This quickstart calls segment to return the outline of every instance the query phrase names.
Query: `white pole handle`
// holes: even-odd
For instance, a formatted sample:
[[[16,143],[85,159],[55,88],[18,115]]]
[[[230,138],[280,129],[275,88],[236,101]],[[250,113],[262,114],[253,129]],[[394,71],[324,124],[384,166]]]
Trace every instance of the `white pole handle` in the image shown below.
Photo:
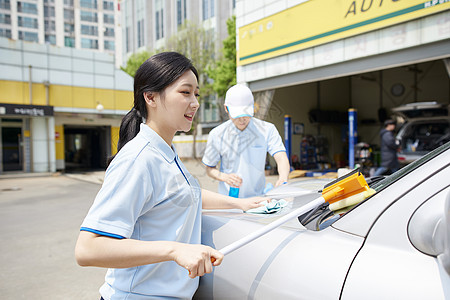
[[[226,255],[234,251],[256,239],[278,227],[290,220],[295,218],[307,212],[324,203],[325,200],[322,196],[308,203],[281,217],[275,221],[244,237],[219,250],[222,254]]]

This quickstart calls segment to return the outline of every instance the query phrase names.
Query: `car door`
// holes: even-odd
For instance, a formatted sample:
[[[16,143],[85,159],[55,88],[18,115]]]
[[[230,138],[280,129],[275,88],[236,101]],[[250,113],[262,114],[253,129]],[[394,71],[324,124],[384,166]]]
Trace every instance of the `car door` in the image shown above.
[[[415,211],[426,201],[431,201],[437,197],[446,197],[450,190],[450,167],[447,161],[443,161],[444,165],[434,173],[425,178],[414,187],[397,196],[397,200],[381,214],[370,230],[365,242],[355,259],[348,273],[342,292],[341,299],[362,299],[362,294],[364,299],[448,299],[450,296],[449,292],[450,282],[449,274],[442,270],[437,258],[423,253],[414,247],[410,241],[408,234],[408,225]]]

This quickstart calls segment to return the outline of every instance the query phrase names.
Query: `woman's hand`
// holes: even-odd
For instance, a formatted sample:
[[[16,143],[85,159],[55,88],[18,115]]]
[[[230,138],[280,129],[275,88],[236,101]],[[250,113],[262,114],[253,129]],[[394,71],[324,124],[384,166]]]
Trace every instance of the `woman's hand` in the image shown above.
[[[216,250],[208,246],[202,245],[183,244],[179,243],[175,248],[173,255],[173,260],[179,265],[187,270],[190,278],[194,278],[197,276],[203,276],[204,274],[212,272],[212,267],[220,265],[223,259],[223,254]]]
[[[253,197],[249,198],[238,198],[235,204],[239,206],[239,209],[242,209],[243,211],[247,211],[247,210],[259,207],[264,205],[270,201],[270,198],[264,197]]]

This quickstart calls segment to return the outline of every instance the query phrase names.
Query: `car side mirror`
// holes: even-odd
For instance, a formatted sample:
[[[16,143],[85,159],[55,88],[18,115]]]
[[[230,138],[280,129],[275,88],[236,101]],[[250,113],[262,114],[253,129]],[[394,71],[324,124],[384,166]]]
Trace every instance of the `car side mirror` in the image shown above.
[[[408,232],[409,238],[414,247],[426,254],[436,257],[446,272],[450,275],[450,191],[436,195],[418,208],[411,218],[408,228]]]

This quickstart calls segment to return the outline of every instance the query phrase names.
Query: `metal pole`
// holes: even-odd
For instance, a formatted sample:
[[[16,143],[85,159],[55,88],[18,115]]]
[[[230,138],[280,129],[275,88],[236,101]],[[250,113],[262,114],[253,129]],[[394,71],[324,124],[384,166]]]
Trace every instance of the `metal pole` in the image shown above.
[[[284,122],[285,143],[285,146],[288,158],[290,165],[292,165],[291,160],[292,139],[292,123],[291,116],[289,115],[285,115]]]
[[[349,165],[350,169],[353,169],[355,165],[355,145],[357,141],[357,110],[352,108],[351,107],[348,111],[349,129],[349,136],[348,134],[349,140]]]

